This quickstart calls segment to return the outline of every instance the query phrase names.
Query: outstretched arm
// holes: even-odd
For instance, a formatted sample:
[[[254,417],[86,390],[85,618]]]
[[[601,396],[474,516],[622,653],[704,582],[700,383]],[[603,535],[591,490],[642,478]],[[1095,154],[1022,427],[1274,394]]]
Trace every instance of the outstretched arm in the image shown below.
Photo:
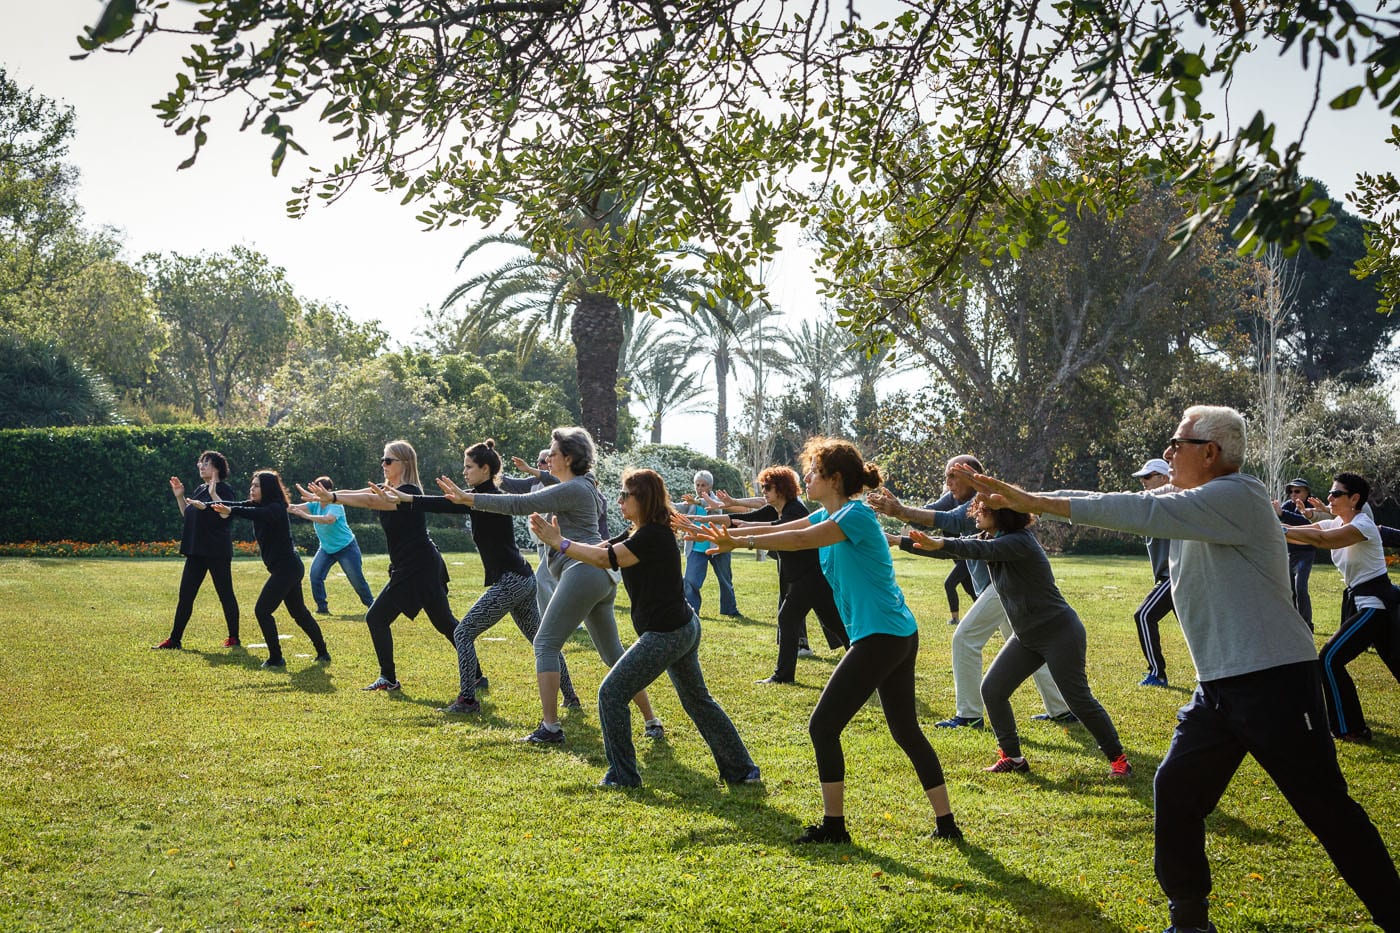
[[[745,527],[740,534],[734,536],[728,528],[716,525],[690,525],[685,536],[689,540],[703,540],[711,542],[721,554],[741,547],[775,551],[805,550],[831,545],[846,540],[846,534],[834,520],[826,519],[814,525],[803,518],[769,528]]]
[[[607,544],[588,544],[570,541],[566,553],[568,557],[607,570],[612,568]],[[561,550],[564,540],[556,518],[552,518],[547,521],[538,513],[532,513],[529,517],[531,531],[544,543],[555,550]],[[616,559],[618,568],[625,568],[634,566],[640,562],[638,557],[628,549],[625,543],[619,543],[612,546],[613,555]]]
[[[1365,536],[1360,530],[1349,524],[1336,528],[1324,529],[1315,525],[1283,526],[1285,537],[1290,543],[1311,545],[1325,549],[1335,549],[1344,548],[1365,541]]]

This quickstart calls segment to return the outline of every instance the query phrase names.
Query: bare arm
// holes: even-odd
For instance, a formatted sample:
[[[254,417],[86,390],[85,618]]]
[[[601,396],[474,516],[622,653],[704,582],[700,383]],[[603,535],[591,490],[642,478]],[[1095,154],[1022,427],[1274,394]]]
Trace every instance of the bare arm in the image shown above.
[[[608,544],[587,544],[571,541],[567,553],[567,557],[607,570],[612,568],[608,555]],[[531,531],[544,543],[555,550],[559,550],[563,541],[556,517],[547,521],[538,513],[532,513],[529,518]],[[633,567],[639,563],[639,558],[628,549],[624,543],[611,546],[619,568]]]
[[[1349,524],[1337,528],[1325,529],[1315,525],[1284,526],[1285,536],[1288,541],[1295,544],[1304,544],[1327,549],[1336,549],[1343,548],[1365,541],[1365,536],[1360,530]]]
[[[803,518],[777,526],[765,528],[746,527],[741,535],[733,536],[728,528],[715,525],[693,526],[692,539],[710,541],[721,554],[742,547],[775,551],[807,550],[835,544],[847,539],[845,533],[835,521],[826,519],[814,525]]]

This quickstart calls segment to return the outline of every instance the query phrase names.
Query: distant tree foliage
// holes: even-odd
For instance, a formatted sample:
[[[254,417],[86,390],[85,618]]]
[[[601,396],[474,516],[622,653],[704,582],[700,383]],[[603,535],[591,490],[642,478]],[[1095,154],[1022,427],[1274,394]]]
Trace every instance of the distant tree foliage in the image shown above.
[[[121,423],[114,397],[105,380],[80,362],[74,360],[54,343],[27,337],[0,327],[0,429],[108,425]]]

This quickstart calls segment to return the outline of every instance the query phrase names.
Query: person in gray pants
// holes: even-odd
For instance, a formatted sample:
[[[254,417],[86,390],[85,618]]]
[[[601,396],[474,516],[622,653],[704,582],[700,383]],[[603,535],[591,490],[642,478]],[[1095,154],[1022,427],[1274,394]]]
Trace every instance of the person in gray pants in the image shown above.
[[[605,664],[610,667],[623,655],[613,608],[618,578],[614,572],[581,563],[569,555],[567,546],[551,556],[547,571],[554,577],[555,589],[545,611],[534,643],[537,677],[542,708],[542,721],[537,729],[521,739],[532,744],[558,745],[564,743],[564,733],[559,721],[560,653],[566,641],[582,621]],[[605,514],[605,503],[590,472],[596,459],[596,449],[589,433],[581,427],[555,428],[549,454],[550,473],[560,482],[536,492],[523,494],[473,494],[445,478],[439,484],[449,499],[482,511],[513,515],[528,515],[535,512],[553,513],[565,539],[591,545],[604,540],[599,533],[600,516]],[[645,691],[640,691],[634,698],[645,719],[647,736],[658,739],[665,730],[653,711]]]

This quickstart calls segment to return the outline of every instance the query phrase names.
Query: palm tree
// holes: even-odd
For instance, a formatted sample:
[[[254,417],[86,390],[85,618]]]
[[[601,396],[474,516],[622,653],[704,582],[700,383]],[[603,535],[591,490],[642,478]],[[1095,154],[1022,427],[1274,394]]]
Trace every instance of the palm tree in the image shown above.
[[[848,347],[850,342],[848,336],[829,318],[818,322],[804,321],[796,331],[789,330],[782,332],[781,341],[786,349],[789,361],[787,371],[797,384],[809,390],[817,415],[817,430],[822,434],[831,434],[839,430],[840,406],[832,396],[834,383],[850,374],[851,361]]]
[[[511,234],[490,235],[475,242],[463,253],[458,269],[484,247],[504,245],[531,251],[494,269],[474,275],[451,292],[442,307],[448,307],[476,295],[459,324],[458,338],[469,342],[472,330],[480,333],[511,317],[525,317],[518,347],[523,359],[543,331],[559,337],[567,321],[576,356],[576,374],[582,423],[600,444],[613,447],[618,441],[618,368],[624,337],[625,310],[604,289],[585,244],[603,238],[620,245],[628,239],[635,201],[614,192],[604,192],[590,205],[576,207],[574,226],[581,232],[577,242],[564,249],[539,251],[527,238]],[[673,308],[694,300],[700,283],[692,272],[682,269],[665,272],[657,288],[659,306]]]

